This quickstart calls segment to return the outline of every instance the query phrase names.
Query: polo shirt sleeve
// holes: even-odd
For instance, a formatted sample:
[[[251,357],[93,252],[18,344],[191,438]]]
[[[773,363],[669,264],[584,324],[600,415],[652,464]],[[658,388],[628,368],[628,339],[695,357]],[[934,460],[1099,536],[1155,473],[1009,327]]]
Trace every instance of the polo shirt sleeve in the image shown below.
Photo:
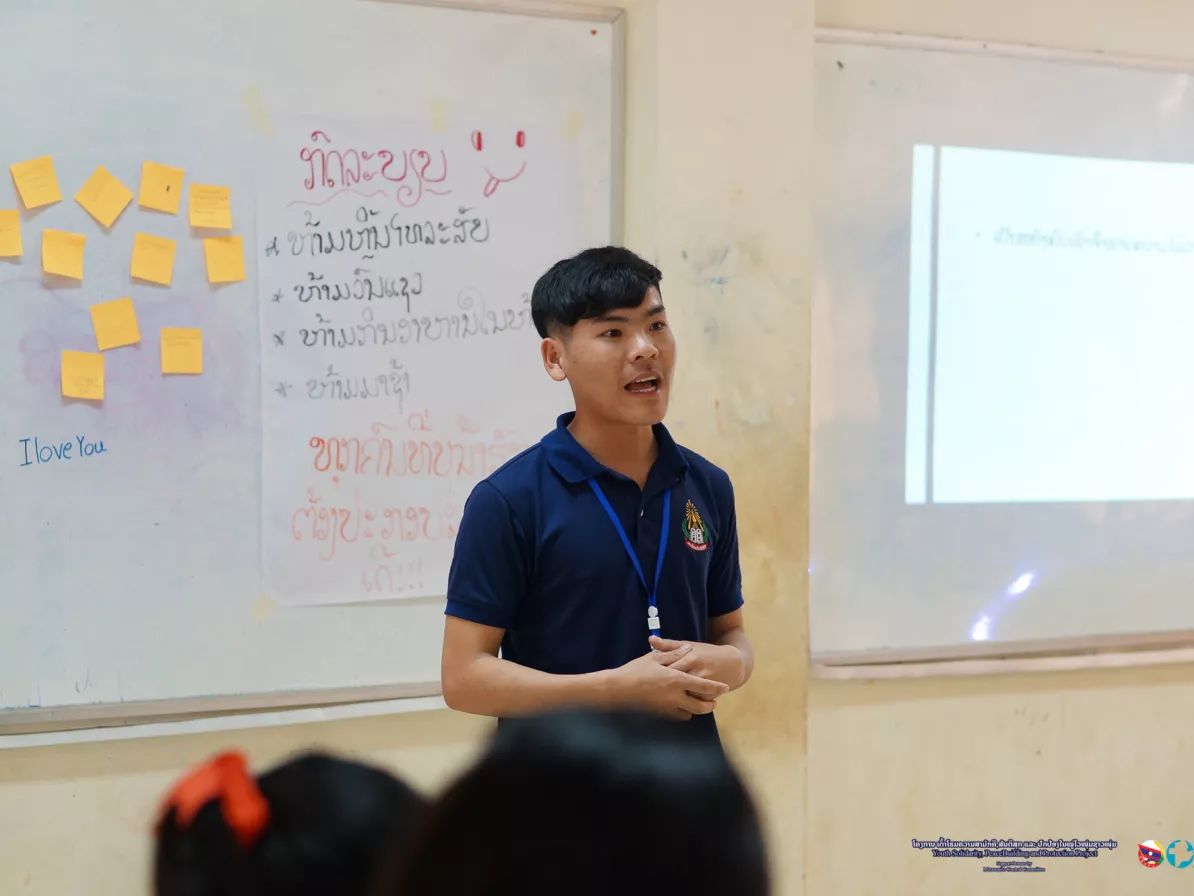
[[[726,476],[720,511],[723,522],[720,533],[712,546],[707,586],[708,616],[712,618],[730,613],[742,607],[744,603],[743,597],[735,503],[733,485]]]
[[[492,627],[506,629],[513,624],[520,601],[529,586],[525,535],[505,497],[489,481],[482,481],[474,489],[466,503],[457,533],[448,581],[446,614]]]

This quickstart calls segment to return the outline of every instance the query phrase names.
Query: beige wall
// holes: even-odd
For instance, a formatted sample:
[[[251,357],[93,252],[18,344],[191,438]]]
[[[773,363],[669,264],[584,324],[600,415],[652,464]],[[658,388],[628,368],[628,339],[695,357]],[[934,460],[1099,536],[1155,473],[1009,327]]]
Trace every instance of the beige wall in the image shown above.
[[[1148,893],[1188,893],[1194,884],[1194,870],[1143,869],[1135,858],[1135,844],[1144,839],[1194,839],[1194,805],[1179,784],[1189,759],[1194,729],[1185,710],[1194,700],[1194,669],[1077,673],[963,681],[866,684],[811,683],[809,699],[807,846],[807,894],[830,896],[973,894],[1022,892],[1119,896]],[[1184,0],[1143,0],[1134,4],[1099,0],[819,0],[818,25],[865,30],[883,30],[1194,60],[1194,4]],[[1044,874],[1018,875],[1016,881],[979,871],[975,859],[934,859],[911,848],[911,838],[1116,838],[1123,846],[1095,860],[1052,860]]]
[[[680,361],[669,425],[680,440],[727,468],[735,482],[748,624],[759,662],[750,686],[723,702],[719,715],[727,743],[754,784],[769,820],[780,893],[802,892],[806,638],[808,361],[809,320],[808,247],[809,168],[808,122],[811,116],[812,0],[760,0],[741,4],[716,0],[659,0],[632,7],[628,74],[627,243],[654,257],[664,272],[663,288],[680,345]],[[786,474],[772,475],[779,457]]]
[[[782,893],[821,896],[982,893],[1000,888],[1053,893],[1178,892],[1182,871],[1140,869],[1129,847],[1143,837],[1194,837],[1194,814],[1181,794],[1186,744],[1194,735],[1182,709],[1194,698],[1194,676],[1184,670],[882,685],[805,685],[808,408],[808,134],[814,125],[811,104],[812,0],[631,0],[628,69],[626,242],[660,261],[682,341],[682,369],[671,421],[681,439],[727,467],[737,482],[750,627],[760,658],[754,683],[727,701],[720,713],[730,748],[743,764],[767,811]],[[115,896],[143,892],[150,817],[159,795],[177,771],[228,742],[221,735],[0,752],[0,894]],[[820,24],[1024,42],[1148,55],[1193,56],[1194,6],[1183,0],[1143,0],[1134,5],[1108,0],[823,0],[816,13]],[[445,712],[249,732],[235,740],[262,764],[313,742],[356,753],[400,770],[420,785],[433,790],[474,754],[487,723]],[[1126,845],[1109,858],[1053,863],[1046,874],[1010,881],[913,853],[909,839],[936,837],[1115,837]],[[807,809],[804,780],[806,698],[808,702]]]

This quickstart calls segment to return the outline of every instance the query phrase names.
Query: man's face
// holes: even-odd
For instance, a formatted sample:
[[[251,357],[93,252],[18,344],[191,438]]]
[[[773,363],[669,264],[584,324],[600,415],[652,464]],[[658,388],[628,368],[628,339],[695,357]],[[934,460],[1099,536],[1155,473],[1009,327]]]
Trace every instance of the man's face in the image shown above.
[[[616,309],[601,317],[579,321],[570,333],[562,333],[544,340],[542,348],[545,367],[556,381],[569,381],[579,411],[613,422],[638,425],[652,425],[661,421],[666,413],[675,358],[675,344],[659,292],[651,287],[637,308]]]

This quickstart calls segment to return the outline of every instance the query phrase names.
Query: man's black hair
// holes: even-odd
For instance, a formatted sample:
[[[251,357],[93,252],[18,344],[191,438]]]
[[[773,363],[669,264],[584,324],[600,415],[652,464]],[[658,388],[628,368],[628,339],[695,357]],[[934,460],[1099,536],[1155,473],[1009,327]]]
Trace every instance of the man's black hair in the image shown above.
[[[553,265],[535,284],[531,300],[532,319],[540,336],[546,338],[553,327],[571,328],[580,321],[601,316],[615,309],[634,308],[641,304],[650,288],[658,288],[663,276],[659,269],[629,250],[621,247],[609,246],[589,249]]]

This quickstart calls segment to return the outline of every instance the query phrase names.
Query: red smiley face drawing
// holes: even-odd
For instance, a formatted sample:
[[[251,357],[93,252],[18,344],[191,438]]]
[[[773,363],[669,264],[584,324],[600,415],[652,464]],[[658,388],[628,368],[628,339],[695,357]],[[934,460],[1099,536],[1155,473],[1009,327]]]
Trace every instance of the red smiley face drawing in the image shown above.
[[[514,173],[506,176],[500,176],[492,172],[488,166],[483,166],[483,170],[489,176],[482,193],[487,198],[491,196],[501,184],[513,182],[523,174],[526,168],[526,162],[522,161]],[[474,130],[471,135],[470,141],[474,149],[478,152],[484,152],[485,142],[482,131]],[[526,145],[526,131],[520,130],[515,133],[514,143],[517,150],[523,150]]]

